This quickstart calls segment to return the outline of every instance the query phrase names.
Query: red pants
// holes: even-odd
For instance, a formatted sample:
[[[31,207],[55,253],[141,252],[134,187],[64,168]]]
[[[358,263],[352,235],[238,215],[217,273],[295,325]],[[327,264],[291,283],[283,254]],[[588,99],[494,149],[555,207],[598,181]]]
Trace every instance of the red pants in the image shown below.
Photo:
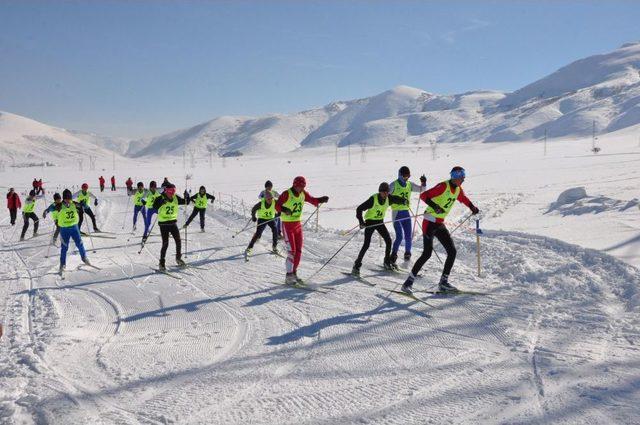
[[[287,273],[296,273],[299,264],[301,259],[303,246],[303,234],[301,222],[282,222],[282,224],[284,235],[284,239],[288,252],[286,262],[286,269]]]

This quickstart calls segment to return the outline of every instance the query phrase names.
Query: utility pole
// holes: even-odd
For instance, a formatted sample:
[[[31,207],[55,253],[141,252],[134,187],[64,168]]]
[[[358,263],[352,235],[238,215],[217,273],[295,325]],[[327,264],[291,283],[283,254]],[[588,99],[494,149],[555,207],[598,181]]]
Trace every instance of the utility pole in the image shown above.
[[[545,127],[544,134],[544,156],[548,155],[547,154],[547,130]]]
[[[351,159],[350,148],[350,144],[346,145],[348,146],[348,164],[350,167],[351,163]]]

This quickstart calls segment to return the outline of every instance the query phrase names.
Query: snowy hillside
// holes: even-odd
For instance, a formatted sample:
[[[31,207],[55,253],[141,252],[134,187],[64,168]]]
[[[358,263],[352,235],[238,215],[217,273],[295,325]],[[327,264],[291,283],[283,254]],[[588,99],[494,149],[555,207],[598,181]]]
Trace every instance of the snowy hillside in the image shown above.
[[[404,144],[428,144],[432,139],[439,142],[494,141],[515,141],[541,138],[546,130],[549,138],[573,138],[591,134],[594,120],[598,134],[614,131],[640,123],[640,43],[629,43],[612,52],[582,59],[512,93],[485,90],[453,95],[441,95],[406,86],[401,86],[369,98],[333,103],[321,108],[290,115],[277,115],[260,118],[222,117],[194,127],[134,144],[128,153],[137,156],[181,155],[184,149],[200,155],[212,150],[220,154],[231,151],[259,154],[285,152],[301,147],[360,145],[378,146]]]
[[[47,125],[34,120],[10,113],[0,111],[0,156],[10,163],[37,162],[47,161],[58,164],[64,161],[75,161],[79,158],[83,158],[88,163],[88,155],[99,157],[111,157],[113,151],[122,151],[125,141],[120,139],[112,139],[93,134],[71,131]]]

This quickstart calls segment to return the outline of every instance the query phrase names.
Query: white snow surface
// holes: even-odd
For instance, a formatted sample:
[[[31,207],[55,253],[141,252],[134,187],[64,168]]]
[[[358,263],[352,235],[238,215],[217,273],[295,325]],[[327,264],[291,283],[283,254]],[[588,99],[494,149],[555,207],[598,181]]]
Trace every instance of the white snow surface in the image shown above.
[[[595,423],[629,424],[639,422],[640,270],[640,215],[637,204],[640,181],[640,146],[634,132],[616,132],[600,139],[601,153],[591,154],[591,139],[551,143],[544,157],[542,143],[455,143],[439,146],[434,161],[430,150],[403,145],[350,152],[345,148],[312,148],[277,156],[216,159],[211,168],[204,158],[185,170],[181,160],[120,160],[114,172],[106,159],[95,172],[59,167],[13,170],[2,173],[3,184],[25,192],[33,177],[43,176],[48,192],[88,181],[94,189],[99,174],[147,181],[168,176],[183,192],[187,173],[191,189],[204,184],[218,199],[207,211],[206,233],[197,233],[197,220],[189,229],[186,260],[196,267],[174,272],[181,280],[155,273],[160,239],[152,235],[146,249],[138,255],[141,226],[131,235],[131,203],[124,191],[98,193],[97,222],[116,239],[83,238],[91,260],[101,271],[82,267],[76,251],[71,248],[65,280],[56,275],[58,248],[49,246],[49,235],[17,242],[19,229],[10,227],[6,214],[1,220],[0,317],[6,334],[0,339],[0,422],[10,424],[53,423],[155,424],[160,423],[254,424]],[[371,288],[341,274],[350,269],[363,240],[360,233],[310,282],[328,293],[309,292],[277,285],[284,280],[284,260],[266,252],[271,240],[267,230],[246,264],[242,255],[252,231],[231,236],[247,223],[247,213],[267,177],[282,192],[296,175],[305,174],[310,194],[331,196],[329,203],[320,209],[318,232],[313,218],[307,227],[300,276],[309,277],[348,240],[339,232],[355,225],[355,207],[376,191],[379,182],[393,180],[400,165],[411,167],[414,181],[424,171],[430,186],[445,178],[453,164],[467,168],[466,193],[482,211],[482,275],[476,275],[476,239],[471,222],[452,234],[459,252],[450,281],[463,289],[483,292],[488,295],[440,296],[417,292],[425,304],[387,291],[399,287],[405,275],[386,275],[379,270],[383,252],[375,237],[364,261],[363,275],[377,286]],[[434,290],[442,266],[434,255],[414,285],[417,290]],[[457,205],[448,220],[451,230],[469,211]],[[559,196],[571,188],[584,188],[584,196]],[[52,232],[51,220],[41,220],[41,232]],[[414,260],[422,249],[421,238],[415,238]],[[167,258],[171,267],[174,248],[171,243]],[[36,212],[40,215],[46,203],[40,200]],[[444,259],[443,249],[436,242],[436,252]],[[307,205],[305,218],[314,210]]]

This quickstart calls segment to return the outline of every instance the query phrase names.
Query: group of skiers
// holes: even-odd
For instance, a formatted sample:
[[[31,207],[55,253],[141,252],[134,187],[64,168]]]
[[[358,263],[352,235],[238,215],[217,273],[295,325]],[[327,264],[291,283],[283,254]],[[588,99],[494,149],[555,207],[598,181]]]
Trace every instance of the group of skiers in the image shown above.
[[[102,176],[100,176],[98,180],[99,180],[99,187],[101,192],[103,192],[105,188],[106,179]],[[111,191],[116,191],[116,183],[115,176],[111,176],[110,180],[111,186]]]
[[[385,244],[383,268],[390,271],[398,271],[398,252],[404,240],[404,259],[407,263],[411,258],[414,217],[410,202],[412,192],[420,192],[419,198],[426,206],[423,216],[422,227],[424,250],[414,264],[402,287],[402,292],[411,293],[413,282],[433,252],[433,239],[437,238],[445,249],[447,256],[439,283],[440,291],[456,291],[448,279],[456,257],[456,249],[444,221],[456,201],[463,203],[476,215],[479,211],[466,196],[461,186],[466,176],[463,167],[455,167],[451,170],[449,178],[426,190],[426,177],[422,174],[419,185],[410,181],[411,173],[407,166],[399,168],[397,180],[379,183],[378,190],[356,208],[356,216],[360,229],[364,229],[364,241],[350,273],[356,278],[360,278],[360,269],[374,233],[378,232]],[[290,187],[281,194],[274,191],[272,181],[266,181],[264,190],[258,195],[259,201],[251,208],[251,220],[256,223],[256,229],[245,251],[246,259],[268,226],[272,231],[272,252],[279,254],[277,246],[279,238],[283,238],[287,250],[285,283],[289,285],[305,284],[297,274],[303,251],[303,230],[302,219],[303,203],[309,203],[316,207],[329,201],[329,196],[314,197],[306,191],[306,177],[296,176]],[[126,183],[127,193],[133,201],[133,230],[135,231],[140,213],[144,222],[143,247],[153,227],[152,218],[155,214],[162,241],[158,271],[166,271],[166,256],[170,237],[174,240],[176,247],[176,265],[183,266],[180,230],[177,224],[179,206],[194,203],[194,208],[181,228],[186,229],[198,215],[202,233],[205,228],[206,206],[216,200],[202,185],[193,197],[185,190],[182,198],[176,194],[176,187],[166,177],[159,189],[155,181],[151,181],[147,190],[142,182],[138,182],[134,191],[130,177]],[[68,189],[53,195],[54,202],[47,207],[43,214],[44,219],[50,212],[56,225],[53,242],[60,233],[62,239],[60,261],[60,271],[64,270],[69,239],[73,239],[80,253],[83,262],[89,264],[80,231],[85,213],[91,219],[94,232],[100,232],[90,205],[98,206],[98,198],[89,191],[88,184],[84,183],[75,195]],[[24,223],[21,240],[23,240],[31,219],[34,224],[34,237],[38,229],[38,218],[34,211],[36,199],[45,195],[43,191],[39,195],[33,188],[25,200],[23,209]],[[21,207],[20,198],[11,188],[6,196],[13,226],[15,222],[17,209]],[[395,239],[393,243],[385,222],[386,211],[391,208]],[[100,189],[103,190],[104,178],[100,177]],[[115,180],[112,176],[112,190],[115,186]]]

